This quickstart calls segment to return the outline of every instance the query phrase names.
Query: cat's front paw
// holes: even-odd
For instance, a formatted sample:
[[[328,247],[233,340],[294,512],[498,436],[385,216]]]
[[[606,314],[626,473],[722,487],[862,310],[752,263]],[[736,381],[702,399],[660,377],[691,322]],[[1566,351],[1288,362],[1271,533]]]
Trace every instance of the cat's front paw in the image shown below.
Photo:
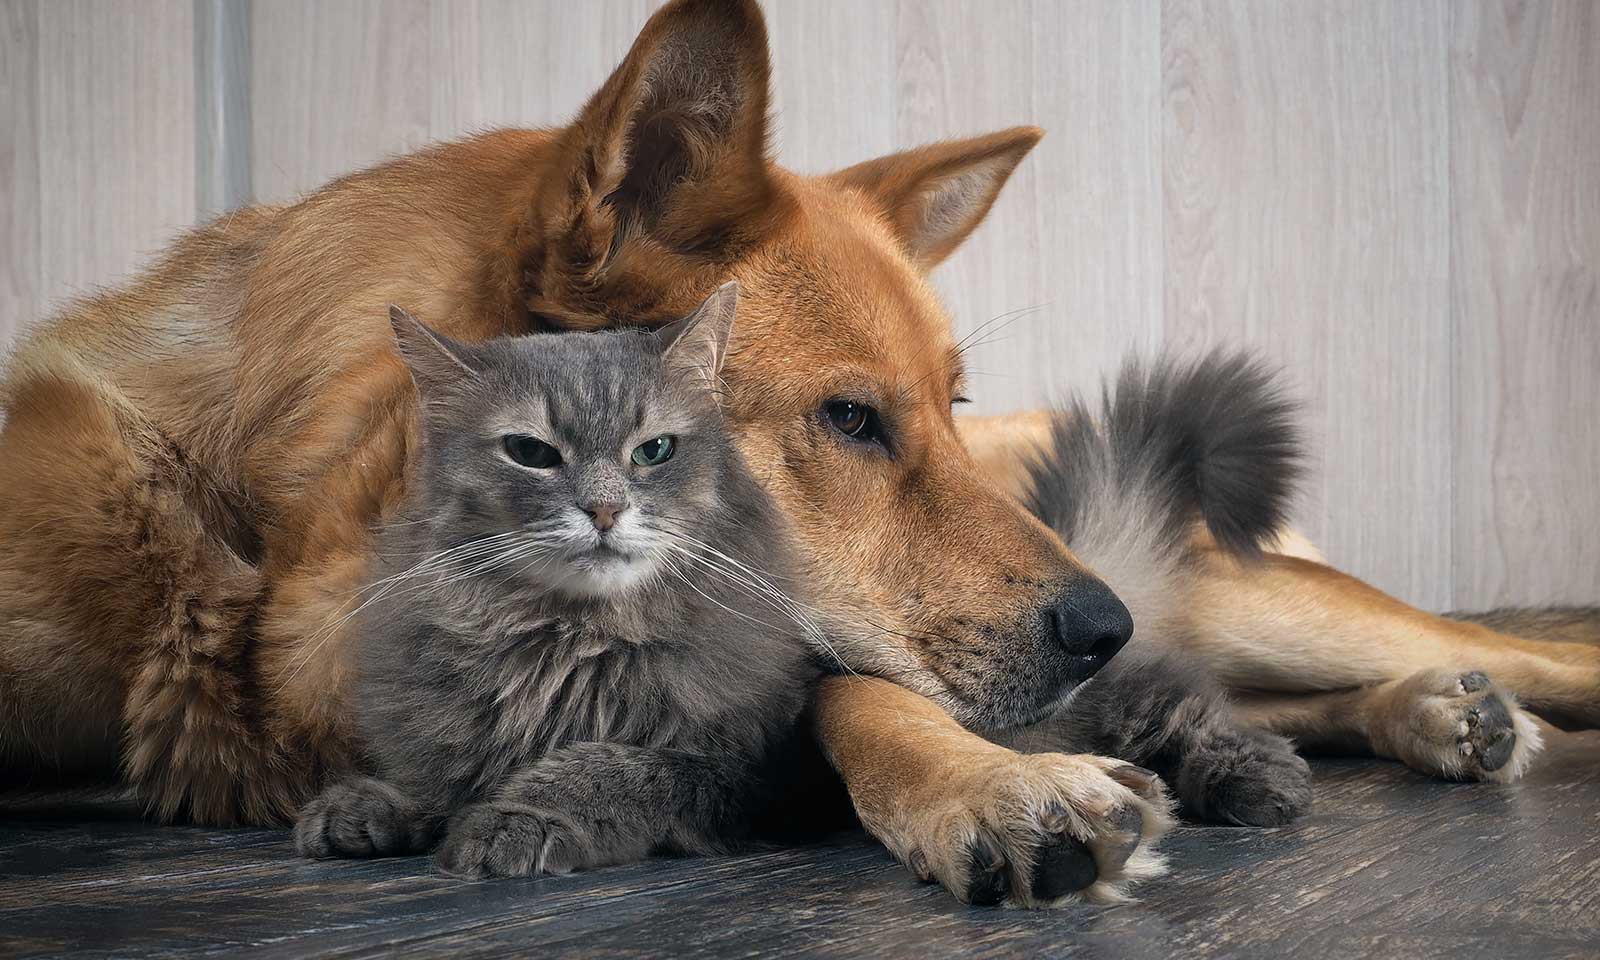
[[[356,778],[332,784],[302,809],[294,829],[296,849],[303,856],[315,858],[347,857],[356,858],[402,855],[426,848],[428,827],[412,802],[393,786],[371,778]]]
[[[1183,759],[1175,785],[1185,813],[1205,821],[1243,826],[1272,827],[1286,825],[1310,811],[1313,793],[1310,768],[1285,738],[1262,732],[1229,730],[1197,746]]]
[[[451,819],[436,857],[436,863],[443,872],[470,879],[490,877],[521,877],[539,874],[562,874],[591,865],[587,853],[590,845],[580,829],[567,818],[545,809],[505,802],[492,802],[469,806]]]

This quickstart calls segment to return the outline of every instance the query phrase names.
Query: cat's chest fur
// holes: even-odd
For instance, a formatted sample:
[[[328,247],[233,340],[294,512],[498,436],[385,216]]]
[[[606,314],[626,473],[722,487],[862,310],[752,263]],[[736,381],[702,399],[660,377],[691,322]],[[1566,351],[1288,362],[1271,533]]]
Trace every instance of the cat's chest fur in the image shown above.
[[[672,649],[647,636],[625,636],[609,624],[588,624],[559,618],[528,625],[503,637],[492,654],[462,665],[470,696],[491,739],[526,755],[541,755],[569,742],[605,741],[657,747],[674,745],[685,733],[694,708],[693,658],[685,651]]]
[[[665,590],[646,590],[620,603],[575,605],[550,601],[531,602],[514,593],[470,583],[407,595],[371,615],[358,669],[361,731],[376,767],[408,793],[449,809],[487,794],[510,773],[575,743],[599,742],[722,758],[731,765],[755,761],[798,714],[805,696],[806,654],[799,637],[738,612],[732,595],[700,604]]]

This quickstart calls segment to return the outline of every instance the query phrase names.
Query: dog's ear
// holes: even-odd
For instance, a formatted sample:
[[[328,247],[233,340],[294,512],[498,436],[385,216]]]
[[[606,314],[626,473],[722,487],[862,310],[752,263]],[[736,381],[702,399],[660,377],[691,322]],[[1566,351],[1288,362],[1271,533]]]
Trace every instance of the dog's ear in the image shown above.
[[[862,190],[878,203],[912,259],[926,270],[938,264],[957,248],[983,219],[1014,169],[1043,136],[1043,130],[1026,125],[975,138],[942,142],[864,162],[831,175],[832,181]]]
[[[665,363],[669,369],[688,372],[705,380],[715,390],[725,357],[737,309],[739,290],[737,282],[729,281],[716,289],[699,307],[686,317],[660,328],[653,334],[663,346]]]
[[[615,312],[617,321],[637,322],[625,312],[641,305],[626,302],[631,288],[657,291],[698,268],[710,272],[734,259],[772,224],[780,196],[768,160],[769,59],[764,21],[756,0],[673,0],[651,17],[622,63],[555,143],[555,167],[540,179],[530,230],[534,240],[525,256],[523,280],[530,309],[572,319],[577,326],[595,325],[582,314]]]
[[[405,362],[420,393],[427,394],[465,380],[474,379],[479,375],[468,348],[432,330],[399,306],[390,305],[389,316],[401,357]]]

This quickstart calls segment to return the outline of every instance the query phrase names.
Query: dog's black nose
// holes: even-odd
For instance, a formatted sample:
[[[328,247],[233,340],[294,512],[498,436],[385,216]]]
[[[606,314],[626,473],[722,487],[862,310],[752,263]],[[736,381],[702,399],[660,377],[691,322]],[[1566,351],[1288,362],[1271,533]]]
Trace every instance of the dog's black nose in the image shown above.
[[[1130,613],[1118,597],[1103,582],[1085,576],[1072,582],[1049,602],[1043,614],[1046,634],[1066,653],[1081,659],[1085,678],[1095,673],[1125,645],[1133,633],[1134,625]]]

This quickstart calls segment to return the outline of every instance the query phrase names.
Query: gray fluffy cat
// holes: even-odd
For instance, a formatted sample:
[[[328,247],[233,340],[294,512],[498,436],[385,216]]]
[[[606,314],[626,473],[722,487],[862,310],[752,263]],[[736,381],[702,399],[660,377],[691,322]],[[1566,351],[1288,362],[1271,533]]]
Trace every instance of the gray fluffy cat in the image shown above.
[[[419,393],[422,445],[406,510],[381,531],[357,635],[355,706],[359,735],[377,774],[336,783],[304,809],[295,830],[298,850],[313,857],[395,855],[435,849],[442,869],[464,876],[548,874],[633,860],[657,851],[714,853],[743,835],[763,802],[764,767],[800,714],[812,674],[805,615],[771,583],[793,584],[781,520],[735,451],[719,412],[715,387],[738,296],[728,283],[689,317],[659,331],[537,335],[464,346],[433,333],[396,307],[390,317]]]

